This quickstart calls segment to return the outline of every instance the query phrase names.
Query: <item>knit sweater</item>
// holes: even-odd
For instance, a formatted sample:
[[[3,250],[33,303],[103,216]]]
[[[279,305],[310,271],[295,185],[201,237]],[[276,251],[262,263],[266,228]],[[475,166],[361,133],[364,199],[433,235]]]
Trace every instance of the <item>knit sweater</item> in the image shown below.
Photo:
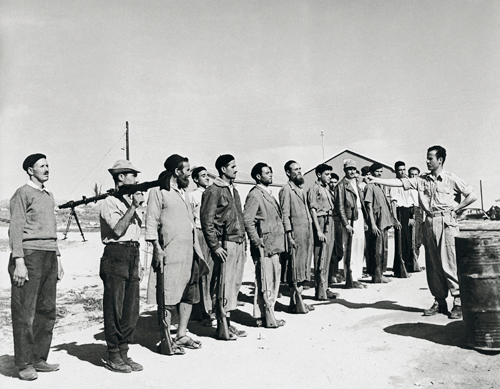
[[[53,195],[48,191],[37,189],[27,184],[18,189],[11,198],[10,203],[10,215],[9,240],[13,258],[24,257],[24,249],[34,250],[55,251],[59,254],[57,243],[56,221],[54,212],[55,204]]]

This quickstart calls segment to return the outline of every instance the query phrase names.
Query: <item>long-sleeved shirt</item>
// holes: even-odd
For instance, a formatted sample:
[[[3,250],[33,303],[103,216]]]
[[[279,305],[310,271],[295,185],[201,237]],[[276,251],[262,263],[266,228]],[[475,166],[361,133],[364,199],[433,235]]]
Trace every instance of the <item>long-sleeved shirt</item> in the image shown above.
[[[45,188],[41,188],[29,180],[27,184],[21,187],[15,192],[10,201],[10,213],[9,242],[13,258],[19,258],[24,257],[24,249],[51,251],[56,251],[58,256],[59,254],[57,243],[57,226],[54,212],[55,204],[53,194]]]

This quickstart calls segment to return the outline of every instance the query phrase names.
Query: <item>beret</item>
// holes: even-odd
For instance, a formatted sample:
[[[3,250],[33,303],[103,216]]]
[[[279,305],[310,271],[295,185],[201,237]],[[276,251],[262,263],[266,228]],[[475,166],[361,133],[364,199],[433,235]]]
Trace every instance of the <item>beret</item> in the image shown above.
[[[186,158],[181,156],[177,154],[173,154],[167,158],[164,163],[165,170],[173,174],[176,168],[178,168],[181,162],[185,162]]]
[[[223,167],[227,165],[232,161],[236,159],[231,155],[229,154],[223,154],[218,157],[215,163],[215,166],[217,170],[219,170]]]
[[[23,165],[23,170],[27,171],[29,169],[27,168],[33,167],[36,162],[41,159],[46,158],[45,154],[37,153],[35,154],[29,155],[24,161],[22,167]]]

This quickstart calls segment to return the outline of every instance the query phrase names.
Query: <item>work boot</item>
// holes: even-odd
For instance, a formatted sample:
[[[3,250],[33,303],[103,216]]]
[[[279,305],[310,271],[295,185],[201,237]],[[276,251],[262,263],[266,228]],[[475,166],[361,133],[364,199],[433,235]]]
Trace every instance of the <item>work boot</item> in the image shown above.
[[[132,372],[132,368],[123,361],[119,353],[110,353],[108,360],[103,361],[105,365],[105,368],[109,370],[114,372],[125,373],[130,373]]]
[[[134,361],[127,355],[127,351],[120,353],[121,357],[121,358],[126,365],[130,366],[131,370],[134,371],[141,371],[143,370],[143,366],[140,364]]]
[[[234,325],[229,325],[229,332],[237,336],[238,337],[245,337],[247,336],[247,332],[242,330],[238,330]]]
[[[59,370],[59,364],[50,364],[43,360],[38,361],[40,362],[35,362],[33,366],[36,371],[39,372],[51,372]]]
[[[29,381],[36,380],[38,377],[37,373],[33,366],[32,365],[28,365],[27,367],[21,370],[19,370],[19,379]]]
[[[455,296],[452,310],[451,311],[449,317],[449,319],[460,319],[462,318],[462,314],[461,301],[460,296]]]
[[[435,315],[439,313],[447,314],[448,311],[446,302],[444,299],[439,301],[436,299],[430,309],[424,310],[423,316],[431,316]]]

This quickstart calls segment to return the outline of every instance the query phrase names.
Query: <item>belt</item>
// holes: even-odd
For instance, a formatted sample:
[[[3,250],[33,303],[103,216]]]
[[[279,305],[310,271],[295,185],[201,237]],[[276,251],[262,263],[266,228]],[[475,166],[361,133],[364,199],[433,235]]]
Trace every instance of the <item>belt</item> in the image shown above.
[[[139,242],[135,241],[120,241],[118,242],[110,242],[106,244],[109,245],[115,245],[126,246],[130,246],[139,247],[140,246]]]
[[[450,211],[436,211],[434,212],[428,212],[426,213],[427,217],[436,217],[440,216],[451,215],[452,212]]]

